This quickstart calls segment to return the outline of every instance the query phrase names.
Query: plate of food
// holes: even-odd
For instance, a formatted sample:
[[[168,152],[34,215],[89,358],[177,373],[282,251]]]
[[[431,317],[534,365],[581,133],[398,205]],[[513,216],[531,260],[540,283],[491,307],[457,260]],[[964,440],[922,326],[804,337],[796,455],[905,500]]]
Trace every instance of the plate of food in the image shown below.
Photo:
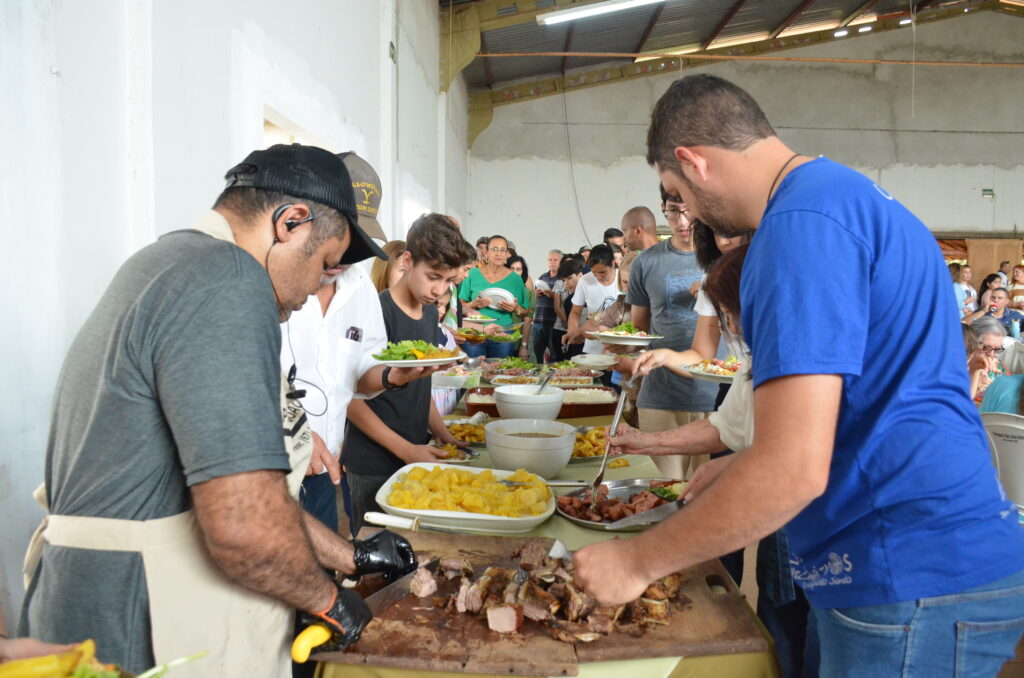
[[[527,374],[521,375],[502,375],[498,374],[489,378],[490,383],[497,385],[522,384],[539,384],[541,377],[538,375]],[[593,376],[554,376],[549,380],[548,384],[558,386],[588,386],[593,385]]]
[[[442,445],[432,441],[431,446],[444,450],[448,456],[442,458],[438,458],[438,463],[453,464],[458,464],[469,463],[476,460],[479,456],[479,452],[471,448],[461,448],[451,444]]]
[[[498,322],[497,319],[488,316],[482,315],[474,315],[472,316],[463,316],[463,321],[470,322],[478,324],[487,324],[491,323]]]
[[[590,496],[590,488],[579,489],[557,498],[557,512],[568,520],[586,528],[607,531],[607,525],[623,518],[652,509],[677,499],[681,496],[685,488],[685,482],[665,478],[653,479],[642,479],[616,480],[603,482],[598,492],[599,499],[595,510],[589,509]],[[622,531],[641,531],[647,529],[650,525],[624,527]]]
[[[470,443],[470,447],[485,447],[485,425],[490,418],[485,414],[482,413],[467,419],[445,420],[446,426],[453,437],[462,442]]]
[[[585,387],[564,387],[563,404],[556,418],[563,419],[609,415],[614,414],[619,395],[611,388],[598,385]],[[484,413],[492,417],[499,417],[494,394],[494,387],[469,388],[466,395],[466,411],[471,414]]]
[[[606,426],[589,426],[580,428],[576,434],[576,440],[569,463],[573,465],[600,462],[603,456],[606,437]]]
[[[588,354],[584,353],[572,357],[570,362],[583,367],[599,370],[604,370],[613,366],[619,360],[620,356],[605,354]]]
[[[652,335],[638,329],[630,322],[626,322],[604,331],[590,333],[588,334],[598,341],[605,344],[635,346],[645,346],[662,337],[658,335]]]
[[[687,372],[696,379],[704,380],[719,383],[732,383],[738,370],[742,367],[743,363],[734,356],[729,356],[725,360],[715,359],[707,359],[695,364],[683,367]]]
[[[422,340],[405,340],[397,343],[389,342],[382,352],[373,356],[377,360],[386,365],[394,367],[412,367],[442,365],[454,363],[468,357],[465,353],[458,350],[449,350]]]
[[[515,471],[450,466],[443,463],[421,462],[404,466],[391,476],[377,492],[375,500],[386,513],[411,518],[419,517],[427,524],[460,530],[504,534],[527,532],[547,520],[555,510],[554,496],[543,479],[522,469]],[[523,485],[509,486],[497,482],[504,479],[525,483]]]
[[[496,287],[491,287],[483,290],[478,296],[488,299],[490,302],[489,307],[493,309],[498,309],[501,302],[515,302],[516,300],[513,294],[507,290]]]

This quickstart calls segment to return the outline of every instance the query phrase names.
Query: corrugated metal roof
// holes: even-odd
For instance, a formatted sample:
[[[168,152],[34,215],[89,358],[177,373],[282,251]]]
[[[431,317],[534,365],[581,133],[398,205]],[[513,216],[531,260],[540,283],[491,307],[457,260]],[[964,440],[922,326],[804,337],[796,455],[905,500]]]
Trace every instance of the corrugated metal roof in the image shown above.
[[[738,2],[740,8],[720,32],[711,48],[752,36],[766,36],[780,26],[803,4],[804,0],[666,0],[665,4],[645,6],[612,14],[550,26],[542,26],[531,20],[508,27],[485,31],[482,35],[485,52],[610,52],[621,53],[665,51],[682,47],[701,45],[713,35]],[[563,67],[563,57],[532,56],[489,59],[493,81],[489,81],[483,59],[477,58],[463,72],[470,88],[479,89],[532,77],[539,78],[560,75]],[[815,0],[800,13],[783,34],[801,29],[824,28],[842,21],[863,5],[864,0]],[[879,0],[864,16],[887,15],[908,12],[908,0]],[[570,70],[598,64],[619,64],[629,60],[595,57],[571,57],[564,63]],[[929,9],[942,6],[977,3],[970,0],[941,0],[929,5]],[[440,0],[442,7],[447,6],[449,0]],[[646,39],[642,39],[650,25],[650,31]],[[566,48],[571,26],[572,37]],[[658,20],[651,26],[654,17]]]

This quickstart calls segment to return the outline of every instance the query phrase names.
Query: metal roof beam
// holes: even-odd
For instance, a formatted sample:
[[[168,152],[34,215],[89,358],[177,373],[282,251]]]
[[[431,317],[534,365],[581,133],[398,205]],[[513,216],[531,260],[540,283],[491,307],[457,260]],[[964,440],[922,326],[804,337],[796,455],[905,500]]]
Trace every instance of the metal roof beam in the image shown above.
[[[563,51],[566,52],[572,51],[570,50],[574,32],[575,24],[574,22],[570,24],[567,32],[565,44]],[[564,75],[566,71],[569,57],[564,55],[561,65],[561,73]]]
[[[770,33],[769,39],[776,39],[781,33],[794,24],[800,15],[816,1],[814,0],[804,0],[785,20]]]
[[[701,49],[707,50],[712,43],[717,39],[740,10],[745,5],[748,0],[737,0],[730,8],[725,16],[708,37],[701,45]]]
[[[844,18],[840,23],[840,27],[845,27],[858,18],[867,12],[877,4],[879,0],[868,0]]]
[[[649,21],[634,51],[635,52],[642,52],[644,44],[645,44],[660,18],[666,3],[660,3],[656,8]]]

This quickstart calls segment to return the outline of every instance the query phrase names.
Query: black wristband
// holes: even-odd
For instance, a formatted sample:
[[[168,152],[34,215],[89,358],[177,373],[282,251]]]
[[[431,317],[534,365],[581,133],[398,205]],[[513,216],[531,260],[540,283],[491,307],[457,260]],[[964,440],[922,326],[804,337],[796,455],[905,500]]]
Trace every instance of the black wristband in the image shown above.
[[[388,381],[388,377],[393,367],[389,365],[385,367],[382,373],[382,386],[385,391],[395,391],[403,388],[408,384],[394,385]]]

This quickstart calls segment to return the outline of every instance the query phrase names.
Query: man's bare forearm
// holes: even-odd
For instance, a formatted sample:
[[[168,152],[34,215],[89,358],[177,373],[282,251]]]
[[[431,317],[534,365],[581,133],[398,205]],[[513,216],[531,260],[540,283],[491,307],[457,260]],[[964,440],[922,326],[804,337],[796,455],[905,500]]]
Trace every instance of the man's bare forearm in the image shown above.
[[[305,528],[317,560],[325,568],[338,571],[344,574],[354,574],[355,570],[353,545],[331,530],[308,512],[303,511],[302,516]]]
[[[725,447],[722,443],[719,431],[706,418],[671,430],[648,434],[650,437],[651,449],[642,452],[652,455],[667,455],[671,454],[688,455],[711,454],[724,451]]]
[[[228,475],[195,485],[191,489],[197,519],[212,559],[229,578],[242,586],[267,595],[302,610],[317,611],[326,608],[335,592],[335,586],[319,565],[304,527],[300,510],[288,493],[283,472],[267,470]]]

